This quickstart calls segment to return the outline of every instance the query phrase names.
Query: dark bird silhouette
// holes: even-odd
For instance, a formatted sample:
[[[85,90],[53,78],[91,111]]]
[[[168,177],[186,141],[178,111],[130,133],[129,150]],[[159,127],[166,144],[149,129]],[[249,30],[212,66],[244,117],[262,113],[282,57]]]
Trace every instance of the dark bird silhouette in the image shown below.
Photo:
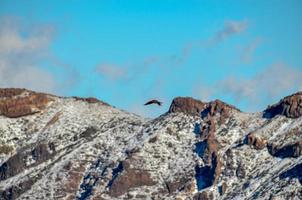
[[[143,105],[145,105],[156,104],[160,106],[162,105],[162,102],[161,102],[157,100],[151,100],[147,102]]]

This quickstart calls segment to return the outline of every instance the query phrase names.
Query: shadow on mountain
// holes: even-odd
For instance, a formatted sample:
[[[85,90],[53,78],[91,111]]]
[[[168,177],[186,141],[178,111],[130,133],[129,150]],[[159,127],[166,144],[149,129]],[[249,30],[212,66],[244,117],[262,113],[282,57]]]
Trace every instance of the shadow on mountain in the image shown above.
[[[286,171],[279,175],[281,176],[278,176],[282,179],[291,178],[289,179],[296,178],[297,178],[302,186],[302,163],[301,163]]]

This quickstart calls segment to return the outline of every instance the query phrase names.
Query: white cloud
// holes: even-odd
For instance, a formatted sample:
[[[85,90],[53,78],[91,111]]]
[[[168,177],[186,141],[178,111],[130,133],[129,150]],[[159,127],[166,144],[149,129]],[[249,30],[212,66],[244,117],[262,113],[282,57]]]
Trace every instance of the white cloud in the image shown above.
[[[302,70],[300,69],[289,66],[283,63],[275,63],[263,71],[250,78],[229,77],[216,83],[213,86],[206,89],[203,87],[201,91],[200,96],[209,95],[212,97],[218,96],[222,94],[225,96],[229,96],[233,98],[236,102],[234,103],[247,102],[250,106],[249,110],[257,109],[261,107],[265,107],[269,103],[273,103],[283,96],[288,95],[297,91],[302,90]]]
[[[22,26],[16,20],[9,18],[1,18],[0,21],[0,87],[19,87],[48,92],[54,92],[56,85],[56,83],[52,74],[40,67],[40,61],[44,59],[49,53],[49,48],[52,38],[53,29],[50,25],[45,27],[39,26],[34,28]]]
[[[302,85],[302,71],[298,69],[289,66],[283,63],[276,63],[271,66],[262,72],[250,79],[246,79],[236,80],[230,78],[223,81],[220,84],[222,88],[228,90],[240,99],[245,98],[249,98],[256,99],[264,94],[269,96],[267,97],[272,97],[284,92],[293,89],[291,88],[301,89]]]

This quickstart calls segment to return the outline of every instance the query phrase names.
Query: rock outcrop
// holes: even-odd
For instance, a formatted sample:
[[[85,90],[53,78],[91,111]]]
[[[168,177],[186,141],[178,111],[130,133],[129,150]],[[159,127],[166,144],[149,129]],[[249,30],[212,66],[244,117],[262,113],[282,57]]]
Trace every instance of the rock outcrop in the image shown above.
[[[137,169],[131,168],[131,163],[128,159],[120,164],[121,171],[114,179],[109,185],[110,190],[109,191],[110,196],[115,197],[116,197],[120,196],[124,194],[132,188],[144,186],[151,186],[156,184],[152,179],[148,171],[141,169]]]
[[[302,155],[302,140],[300,141],[288,144],[281,146],[276,145],[273,143],[268,144],[268,151],[269,151],[271,155],[278,157],[283,157],[281,158],[290,157],[298,157]]]
[[[217,200],[242,199],[302,199],[301,186],[302,127],[302,117],[299,117],[299,100],[280,100],[281,108],[269,110],[266,113],[281,114],[288,117],[265,118],[260,113],[244,113],[232,106],[219,100],[204,102],[187,97],[179,97],[174,99],[167,114],[151,120],[115,108],[94,98],[69,97],[65,98],[21,89],[0,89],[0,199],[15,200],[47,199],[51,200],[64,199],[68,200],[151,199],[201,199]]]
[[[247,135],[247,144],[254,147],[255,149],[260,150],[265,148],[267,144],[267,140],[266,140],[262,138],[256,134],[254,133],[250,133],[252,134]]]
[[[55,148],[53,144],[53,143],[48,144],[42,143],[33,147],[29,147],[21,149],[18,153],[12,156],[5,162],[1,164],[0,169],[0,181],[5,180],[22,172],[22,171],[31,167],[34,167],[51,158],[55,155]]]
[[[0,89],[0,115],[3,115],[7,117],[15,118],[33,114],[39,112],[44,109],[51,100],[51,98],[45,94],[41,93],[38,93],[31,91],[23,89],[18,89],[10,88],[8,89]]]
[[[218,100],[211,101],[207,103],[208,102],[203,102],[190,97],[178,97],[174,99],[173,99],[168,112],[170,113],[181,112],[192,115],[204,117],[217,115],[220,115],[220,120],[224,122],[224,119],[228,118],[232,110],[240,112],[240,110],[233,106],[222,101]]]
[[[292,95],[286,97],[279,101],[278,103],[268,107],[264,112],[264,117],[271,118],[275,117],[277,115],[283,115],[290,118],[297,118],[302,116],[302,92],[299,92]]]
[[[202,166],[197,165],[195,168],[197,184],[198,191],[203,189],[211,186],[217,184],[220,175],[223,167],[219,153],[220,148],[221,148],[215,134],[216,132],[216,126],[219,126],[225,123],[231,116],[233,111],[240,112],[240,110],[233,106],[219,100],[215,100],[207,103],[191,98],[185,97],[178,97],[173,100],[168,113],[181,112],[195,116],[199,116],[203,121],[202,125],[196,128],[200,130],[195,130],[196,133],[200,134],[200,142],[196,143],[196,153],[203,159],[204,165]]]
[[[178,97],[174,99],[173,100],[169,109],[169,113],[182,112],[187,114],[200,116],[201,112],[205,109],[206,105],[204,102],[194,99],[190,97]]]
[[[234,110],[240,112],[240,110],[234,106],[231,105],[219,100],[215,100],[208,103],[207,104],[206,108],[208,108],[204,111],[206,115],[207,114],[210,114],[212,116],[219,114],[223,116],[227,117],[229,116],[231,111]]]

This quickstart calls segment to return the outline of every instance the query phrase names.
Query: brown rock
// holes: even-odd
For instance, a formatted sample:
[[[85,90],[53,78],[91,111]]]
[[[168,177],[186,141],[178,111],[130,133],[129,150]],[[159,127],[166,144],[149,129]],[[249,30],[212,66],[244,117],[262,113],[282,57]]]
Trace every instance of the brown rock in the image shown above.
[[[3,98],[11,98],[15,96],[17,96],[21,94],[25,91],[26,91],[25,89],[13,88],[2,88],[4,89],[0,89],[0,96],[1,100]]]
[[[205,103],[199,100],[194,99],[190,97],[178,97],[172,100],[172,102],[168,112],[170,113],[181,112],[192,115],[201,116],[203,117],[214,116],[219,113],[221,119],[218,121],[221,121],[226,118],[229,117],[230,111],[233,110],[240,111],[240,110],[233,106],[219,100],[215,100],[208,103]]]
[[[189,114],[194,115],[200,116],[201,112],[205,109],[206,104],[201,101],[194,99],[190,97],[178,97],[174,99],[173,100],[168,112],[170,113],[181,112]]]
[[[214,101],[209,102],[207,106],[209,109],[209,113],[212,117],[213,116],[218,113],[226,117],[228,116],[230,111],[233,110],[240,111],[240,110],[233,106],[222,101],[218,100],[214,100]]]
[[[20,117],[33,114],[39,112],[45,108],[46,106],[52,99],[45,94],[39,93],[37,93],[23,89],[0,89],[0,115],[3,115],[7,117],[13,118]]]
[[[254,147],[255,149],[260,150],[266,147],[267,141],[254,133],[250,134],[247,137],[247,144]]]
[[[196,173],[198,177],[199,180],[204,179],[203,182],[207,183],[201,187],[207,187],[217,183],[221,173],[223,164],[222,164],[220,156],[218,152],[220,148],[220,145],[215,135],[216,125],[216,118],[209,115],[203,120],[205,120],[205,124],[202,131],[201,132],[201,137],[205,146],[204,152],[202,156],[206,166],[205,166],[201,168],[197,167],[196,169]],[[200,186],[197,185],[198,188],[201,189]]]
[[[83,179],[85,172],[85,165],[88,163],[80,162],[79,161],[78,165],[72,165],[74,164],[70,162],[68,167],[67,165],[65,169],[66,171],[66,179],[63,179],[63,185],[60,189],[59,188],[60,192],[67,193],[76,194],[77,191]],[[73,199],[75,199],[74,197]],[[69,169],[66,169],[67,168]]]
[[[290,118],[297,118],[301,116],[302,116],[302,92],[299,92],[292,95],[286,97],[279,101],[278,103],[268,107],[264,112],[264,117],[271,118],[275,117],[277,115],[283,115]]]
[[[231,113],[232,110],[240,112],[240,110],[235,107],[231,105],[226,103],[219,100],[215,100],[208,103],[207,102],[206,108],[202,113],[202,117],[205,118],[217,117],[216,118],[216,123],[217,121],[218,125],[223,124],[226,120],[226,119],[230,117]]]
[[[111,186],[110,185],[109,195],[113,197],[117,197],[124,194],[130,190],[132,188],[143,186],[151,186],[156,184],[157,183],[152,180],[151,176],[148,171],[141,169],[136,169],[130,168],[130,164],[129,161],[124,161],[122,164],[123,171],[117,177],[113,182]]]
[[[225,182],[223,182],[221,186],[221,193],[222,195],[225,194],[225,193],[227,189],[227,183]]]
[[[217,156],[217,153],[219,149],[219,143],[215,137],[216,123],[214,119],[215,118],[209,118],[202,130],[200,138],[204,140],[205,145],[205,149],[203,157],[205,163],[210,165],[212,161],[212,157],[215,153]]]

